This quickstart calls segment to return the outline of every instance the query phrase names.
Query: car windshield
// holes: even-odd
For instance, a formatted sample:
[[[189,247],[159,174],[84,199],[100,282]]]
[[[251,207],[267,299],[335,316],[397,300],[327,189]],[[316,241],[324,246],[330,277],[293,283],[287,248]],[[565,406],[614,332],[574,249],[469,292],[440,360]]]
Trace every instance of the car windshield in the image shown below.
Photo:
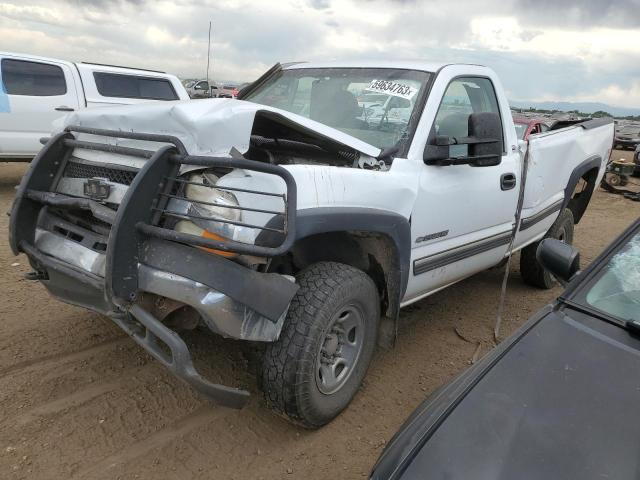
[[[589,306],[622,320],[640,320],[640,232],[636,232],[634,236],[616,252],[598,274],[595,281],[588,288],[584,295],[580,295]]]
[[[243,99],[282,109],[311,119],[332,127],[382,149],[395,146],[410,138],[421,111],[416,111],[416,104],[425,88],[430,77],[430,73],[411,70],[358,68],[304,68],[282,70],[266,83]]]
[[[524,139],[525,134],[527,129],[527,125],[525,124],[520,123],[516,123],[514,124],[516,131],[517,135],[519,139]]]

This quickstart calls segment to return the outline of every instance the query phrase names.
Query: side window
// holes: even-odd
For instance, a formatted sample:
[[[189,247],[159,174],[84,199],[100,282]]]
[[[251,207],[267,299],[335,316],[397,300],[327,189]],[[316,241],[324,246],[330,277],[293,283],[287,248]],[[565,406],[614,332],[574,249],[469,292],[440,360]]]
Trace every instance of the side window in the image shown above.
[[[64,73],[60,66],[45,63],[8,59],[2,59],[1,64],[1,74],[6,93],[10,95],[37,96],[53,96],[66,95],[67,89]]]
[[[544,133],[545,132],[549,131],[549,126],[543,123],[542,122],[539,126],[540,128],[540,132]]]
[[[134,98],[154,100],[165,100],[167,101],[179,99],[170,81],[168,79],[98,72],[93,74],[99,94],[105,97],[126,98]]]
[[[461,77],[452,81],[446,89],[435,120],[436,134],[452,137],[463,137],[468,136],[468,119],[470,114],[485,112],[499,113],[498,101],[491,81],[487,78]],[[468,154],[468,145],[452,145],[450,151],[452,156],[463,156]]]

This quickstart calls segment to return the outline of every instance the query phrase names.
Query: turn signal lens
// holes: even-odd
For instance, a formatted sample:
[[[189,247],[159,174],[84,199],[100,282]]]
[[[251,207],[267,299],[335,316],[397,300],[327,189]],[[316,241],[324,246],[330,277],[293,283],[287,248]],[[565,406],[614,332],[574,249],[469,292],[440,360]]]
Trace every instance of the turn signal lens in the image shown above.
[[[210,248],[204,247],[199,247],[203,250],[228,258],[233,258],[237,256],[237,254],[233,252],[229,252]],[[210,232],[204,229],[201,234],[202,237],[218,241],[224,242],[228,240],[214,233]]]
[[[183,220],[177,223],[175,229],[177,231],[194,235],[218,241],[225,242],[229,239],[203,229],[191,222]],[[233,252],[229,252],[211,248],[203,247],[197,247],[202,250],[222,256],[226,258],[233,258],[237,256],[237,254]]]

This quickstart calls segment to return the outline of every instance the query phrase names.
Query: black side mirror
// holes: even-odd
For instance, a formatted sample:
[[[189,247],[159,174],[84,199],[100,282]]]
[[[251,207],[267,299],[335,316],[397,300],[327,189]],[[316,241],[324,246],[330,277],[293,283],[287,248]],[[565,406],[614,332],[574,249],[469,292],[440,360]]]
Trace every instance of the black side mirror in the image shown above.
[[[494,166],[501,163],[503,149],[502,124],[499,114],[490,112],[473,113],[468,116],[468,135],[464,137],[452,137],[445,135],[436,135],[433,130],[424,152],[423,159],[426,164],[439,166],[468,164],[474,166]],[[452,157],[450,151],[450,145],[468,145],[468,156]]]
[[[559,240],[551,238],[548,238],[541,241],[536,252],[536,258],[541,265],[562,283],[565,284],[577,273],[580,267],[580,255],[578,250],[574,247]]]

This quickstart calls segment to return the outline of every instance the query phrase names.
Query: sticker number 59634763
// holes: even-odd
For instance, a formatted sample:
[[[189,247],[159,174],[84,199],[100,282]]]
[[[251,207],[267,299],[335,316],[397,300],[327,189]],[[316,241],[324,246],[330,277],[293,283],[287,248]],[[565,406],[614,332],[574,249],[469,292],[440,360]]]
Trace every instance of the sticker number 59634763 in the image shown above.
[[[373,79],[366,90],[378,93],[383,93],[394,96],[410,99],[416,94],[417,88],[411,86],[403,83],[385,80],[377,80]]]

